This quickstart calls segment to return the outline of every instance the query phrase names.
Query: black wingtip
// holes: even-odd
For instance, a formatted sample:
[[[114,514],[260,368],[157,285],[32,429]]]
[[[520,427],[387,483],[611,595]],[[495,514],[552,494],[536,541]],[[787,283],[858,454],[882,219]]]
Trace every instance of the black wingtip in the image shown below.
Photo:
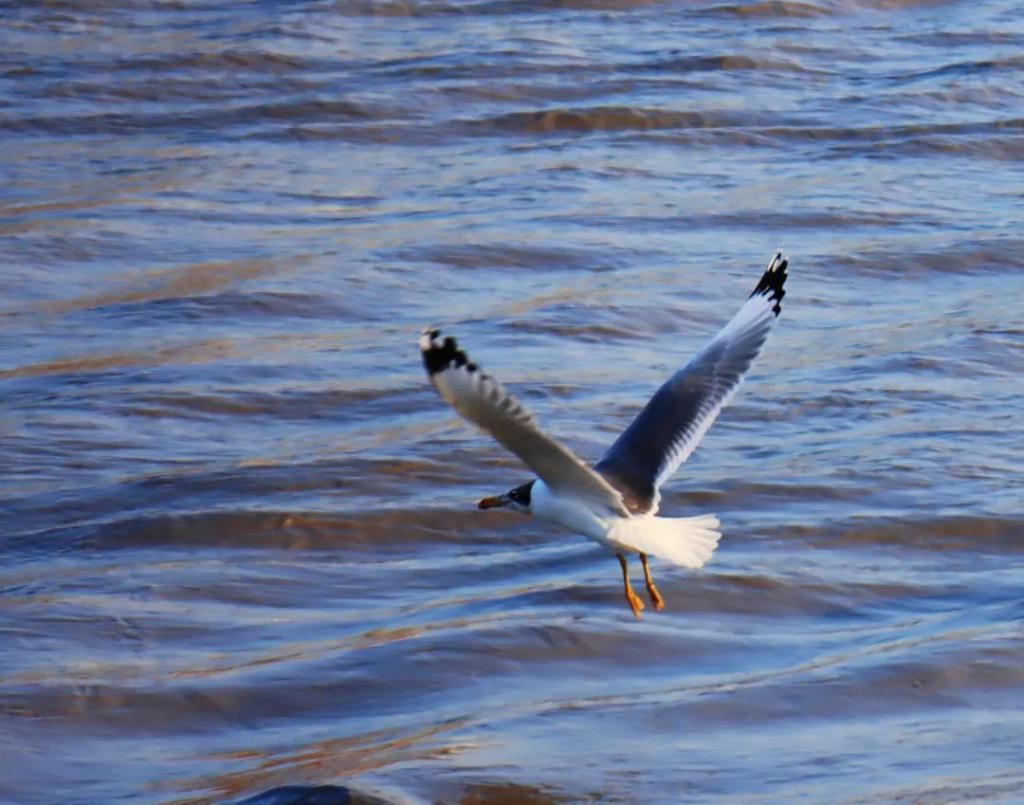
[[[787,272],[788,262],[783,256],[781,252],[777,252],[752,292],[749,296],[762,295],[767,296],[774,304],[772,310],[776,317],[781,313],[781,302],[786,293],[783,287],[788,276]]]
[[[429,377],[443,371],[453,365],[460,367],[465,366],[469,372],[477,371],[476,365],[470,362],[464,352],[458,348],[456,340],[450,336],[442,338],[441,330],[428,328],[421,333],[419,344],[424,365]]]

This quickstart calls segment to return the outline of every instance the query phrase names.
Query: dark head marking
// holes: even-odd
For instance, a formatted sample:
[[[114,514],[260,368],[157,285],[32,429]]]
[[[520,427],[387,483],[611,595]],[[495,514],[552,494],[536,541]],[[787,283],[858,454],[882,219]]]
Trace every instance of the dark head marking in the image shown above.
[[[527,507],[531,504],[531,493],[535,480],[532,480],[511,490],[507,494],[508,498],[514,502]]]

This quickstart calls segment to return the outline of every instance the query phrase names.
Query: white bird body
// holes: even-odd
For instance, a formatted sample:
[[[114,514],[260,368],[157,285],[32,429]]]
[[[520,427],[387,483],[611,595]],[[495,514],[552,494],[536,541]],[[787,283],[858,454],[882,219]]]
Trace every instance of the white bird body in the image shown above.
[[[552,491],[542,479],[538,479],[532,486],[530,512],[538,519],[561,525],[569,530],[586,536],[612,548],[616,547],[610,536],[618,521],[624,519],[620,514],[605,506],[593,506],[583,499],[558,494]]]
[[[710,558],[720,539],[718,519],[712,513],[678,519],[657,516],[661,486],[691,454],[738,387],[748,369],[761,350],[781,310],[788,262],[776,253],[746,302],[710,342],[687,364],[658,389],[632,423],[593,466],[586,464],[564,445],[542,431],[533,416],[499,382],[473,364],[451,336],[443,339],[439,330],[425,330],[419,342],[426,371],[440,394],[462,416],[486,431],[534,471],[538,478],[499,495],[480,500],[480,508],[509,507],[582,534],[614,551],[622,568],[627,600],[637,617],[644,606],[629,584],[625,554],[639,553],[651,602],[660,610],[663,602],[651,578],[647,563],[648,553],[687,568],[700,568]]]
[[[584,535],[616,552],[651,554],[688,568],[700,568],[710,557],[719,541],[718,520],[714,515],[681,518],[663,518],[650,513],[623,515],[607,507],[589,505],[581,499],[552,492],[541,478],[532,485],[530,513],[537,519],[554,523],[576,533]]]

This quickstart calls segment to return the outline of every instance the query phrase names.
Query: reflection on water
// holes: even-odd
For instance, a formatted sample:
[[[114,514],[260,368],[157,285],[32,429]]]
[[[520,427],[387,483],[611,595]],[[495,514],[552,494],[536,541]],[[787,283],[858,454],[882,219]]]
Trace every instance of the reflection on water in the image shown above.
[[[0,131],[7,159],[0,194],[0,453],[3,457],[0,599],[0,799],[18,802],[509,802],[1020,800],[1022,796],[1021,489],[1024,261],[1019,223],[1024,30],[1011,3],[823,2],[327,2],[169,7],[120,3],[7,3],[2,16]],[[595,460],[658,384],[730,316],[777,247],[792,257],[787,309],[749,383],[663,497],[666,514],[717,513],[726,535],[711,564],[698,573],[655,566],[667,609],[636,622],[622,605],[616,562],[593,544],[509,514],[477,512],[474,501],[529,478],[507,453],[456,420],[422,376],[415,337],[428,324],[444,325],[580,454]]]

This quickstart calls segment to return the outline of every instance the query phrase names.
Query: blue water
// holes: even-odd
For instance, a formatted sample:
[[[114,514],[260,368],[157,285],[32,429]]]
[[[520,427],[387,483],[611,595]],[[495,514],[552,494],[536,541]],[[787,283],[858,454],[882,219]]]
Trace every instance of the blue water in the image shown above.
[[[22,803],[207,802],[298,796],[289,786],[336,786],[360,802],[1014,802],[1024,799],[1022,653],[1024,386],[1024,171],[1024,16],[1013,2],[631,2],[627,1],[142,3],[113,1],[0,4],[0,551],[0,800]],[[580,455],[594,461],[657,386],[733,314],[777,247],[792,260],[779,327],[742,391],[663,495],[665,515],[717,513],[725,536],[711,563],[698,572],[653,565],[667,608],[635,621],[622,599],[618,565],[600,546],[517,515],[476,511],[476,501],[529,479],[517,460],[454,416],[425,380],[415,342],[422,326],[442,325]]]

